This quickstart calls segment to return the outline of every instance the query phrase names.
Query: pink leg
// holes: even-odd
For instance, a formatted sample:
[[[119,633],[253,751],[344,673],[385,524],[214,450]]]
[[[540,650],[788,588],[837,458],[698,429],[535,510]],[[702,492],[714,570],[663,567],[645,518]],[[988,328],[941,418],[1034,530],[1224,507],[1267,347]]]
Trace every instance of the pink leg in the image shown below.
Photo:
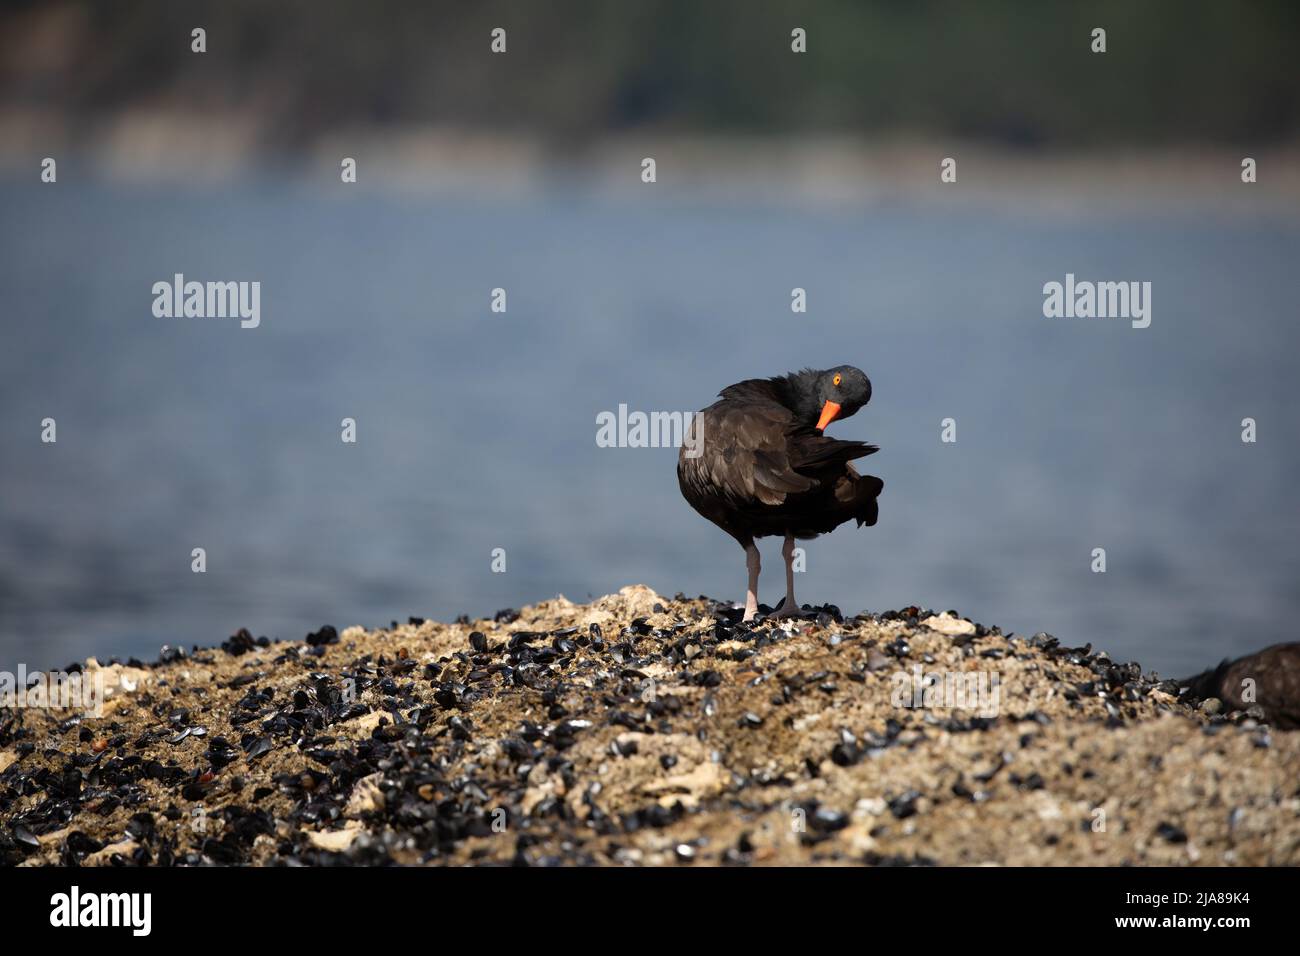
[[[748,586],[743,621],[748,622],[753,620],[757,612],[758,604],[757,590],[761,564],[760,554],[756,546],[752,542],[746,549],[746,565],[748,573]]]
[[[787,591],[784,603],[775,616],[781,618],[802,616],[794,594],[793,561],[795,546],[795,537],[787,535],[781,552],[785,562]]]

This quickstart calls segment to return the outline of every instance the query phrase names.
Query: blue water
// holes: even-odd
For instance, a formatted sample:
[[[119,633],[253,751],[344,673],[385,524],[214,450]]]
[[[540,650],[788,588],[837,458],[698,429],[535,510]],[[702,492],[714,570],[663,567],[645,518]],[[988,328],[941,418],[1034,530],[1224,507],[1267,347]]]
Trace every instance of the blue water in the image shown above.
[[[811,209],[768,203],[710,205],[681,197],[629,203],[570,193],[533,201],[400,199],[355,191],[340,199],[268,177],[240,187],[171,190],[76,182],[0,184],[0,669],[58,665],[90,654],[153,657],[161,644],[215,644],[243,625],[255,633],[296,639],[319,626],[486,613],[561,593],[580,601],[640,581],[664,592],[743,598],[743,552],[679,498],[674,450],[597,448],[595,416],[604,409],[697,410],[729,382],[803,366],[860,365],[874,380],[873,403],[830,433],[877,442],[883,450],[863,464],[886,481],[877,528],[846,528],[810,544],[799,599],[859,612],[920,603],[1021,632],[1044,630],[1175,675],[1293,636],[1287,626],[1300,565],[1294,382],[1299,223],[1184,210],[1059,213],[883,204]],[[1153,282],[1153,325],[1042,317],[1042,284],[1065,276]],[[261,280],[262,326],[244,331],[235,320],[155,319],[151,286],[179,272],[195,280]],[[767,538],[761,598],[775,602],[783,588],[778,543]],[[808,289],[809,313],[790,313],[792,287]],[[340,442],[341,418],[358,420],[358,444]],[[489,311],[490,289],[507,288],[508,312]],[[1258,420],[1259,442],[1242,444],[1240,420]],[[57,444],[40,443],[42,418],[57,419]],[[940,420],[957,419],[957,443],[940,443]],[[207,573],[191,573],[192,548],[206,548]],[[1094,547],[1107,549],[1107,573],[1090,572]],[[491,550],[505,548],[507,573],[491,573]]]

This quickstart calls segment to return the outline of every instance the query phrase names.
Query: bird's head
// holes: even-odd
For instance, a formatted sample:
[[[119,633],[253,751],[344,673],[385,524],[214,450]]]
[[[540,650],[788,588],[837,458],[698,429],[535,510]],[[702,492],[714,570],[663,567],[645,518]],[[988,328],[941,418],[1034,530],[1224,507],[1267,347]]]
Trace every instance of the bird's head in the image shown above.
[[[808,369],[786,377],[793,408],[801,421],[822,430],[834,420],[850,417],[871,400],[872,386],[867,376],[856,367],[845,365],[822,371]]]

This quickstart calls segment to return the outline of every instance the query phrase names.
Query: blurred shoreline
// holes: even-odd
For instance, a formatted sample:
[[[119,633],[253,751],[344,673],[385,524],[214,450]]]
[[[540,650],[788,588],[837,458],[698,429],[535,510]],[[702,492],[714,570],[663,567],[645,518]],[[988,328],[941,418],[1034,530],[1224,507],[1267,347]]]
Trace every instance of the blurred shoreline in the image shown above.
[[[1300,143],[1238,153],[1220,147],[1102,148],[1093,150],[1003,147],[928,137],[860,138],[806,134],[712,136],[643,130],[633,134],[610,134],[560,153],[537,135],[446,126],[358,127],[327,132],[308,146],[293,150],[267,149],[263,121],[252,113],[202,114],[133,110],[82,125],[37,111],[0,110],[0,173],[38,177],[45,156],[58,160],[61,183],[84,169],[107,181],[216,188],[268,169],[283,170],[305,186],[340,186],[340,164],[345,156],[357,160],[358,187],[364,192],[429,197],[471,195],[516,200],[564,190],[623,200],[649,198],[641,179],[642,159],[655,158],[658,190],[677,197],[699,195],[712,205],[734,202],[831,207],[897,200],[950,206],[996,204],[1076,215],[1096,206],[1108,214],[1141,201],[1144,213],[1174,212],[1187,205],[1228,215],[1292,218],[1300,213]],[[1247,154],[1257,161],[1258,183],[1241,183],[1241,162]],[[957,161],[957,182],[940,183],[940,162],[949,156]]]

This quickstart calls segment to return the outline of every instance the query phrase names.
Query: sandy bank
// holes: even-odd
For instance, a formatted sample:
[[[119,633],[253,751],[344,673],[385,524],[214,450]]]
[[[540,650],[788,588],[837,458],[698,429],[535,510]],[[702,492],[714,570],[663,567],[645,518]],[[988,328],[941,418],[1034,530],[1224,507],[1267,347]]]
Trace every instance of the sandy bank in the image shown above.
[[[111,667],[115,692],[98,721],[33,710],[0,711],[0,862],[182,864],[247,862],[717,864],[902,863],[977,864],[1280,864],[1300,862],[1300,734],[1269,729],[1243,713],[1213,715],[1178,700],[1178,688],[1096,654],[912,609],[840,621],[830,607],[797,624],[737,625],[734,613],[705,599],[665,599],[642,586],[582,606],[557,598],[493,620],[412,623],[381,631],[323,629],[304,642],[259,645],[244,633],[219,647],[143,668]],[[984,691],[960,707],[910,693],[916,672]]]

